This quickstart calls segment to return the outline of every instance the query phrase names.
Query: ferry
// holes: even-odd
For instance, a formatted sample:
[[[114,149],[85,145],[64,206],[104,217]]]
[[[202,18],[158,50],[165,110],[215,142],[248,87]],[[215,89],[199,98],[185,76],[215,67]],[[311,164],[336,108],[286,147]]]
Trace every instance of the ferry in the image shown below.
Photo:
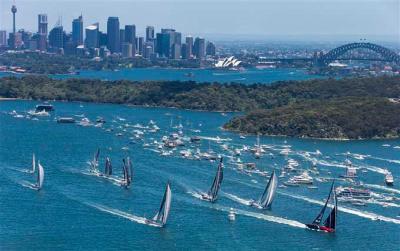
[[[365,189],[357,189],[349,187],[337,187],[336,189],[337,197],[349,198],[356,199],[367,199],[371,198],[371,193],[369,190]]]

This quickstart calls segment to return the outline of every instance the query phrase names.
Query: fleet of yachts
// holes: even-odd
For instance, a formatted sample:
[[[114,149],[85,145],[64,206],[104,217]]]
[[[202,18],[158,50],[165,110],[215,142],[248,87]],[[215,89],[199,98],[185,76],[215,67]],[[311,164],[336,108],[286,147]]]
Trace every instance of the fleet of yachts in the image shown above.
[[[300,164],[294,159],[288,157],[291,152],[290,146],[278,150],[280,155],[286,156],[287,164],[279,169],[275,169],[271,173],[258,169],[255,162],[243,162],[240,157],[245,153],[253,155],[254,160],[267,156],[273,158],[269,145],[261,145],[259,135],[254,146],[233,146],[229,144],[230,140],[217,137],[213,138],[196,135],[201,130],[195,129],[190,130],[194,134],[190,137],[184,135],[182,123],[171,127],[173,132],[168,135],[163,135],[159,141],[153,138],[149,141],[143,141],[145,133],[159,133],[160,127],[152,120],[146,125],[127,123],[124,118],[118,117],[112,122],[118,121],[120,125],[116,127],[104,127],[106,120],[101,117],[97,117],[94,123],[84,116],[75,115],[78,119],[71,117],[59,117],[55,119],[59,123],[75,123],[81,126],[90,126],[99,127],[110,133],[114,133],[117,138],[128,135],[131,142],[142,140],[144,148],[152,150],[162,156],[177,155],[187,159],[198,160],[218,161],[217,169],[209,191],[201,194],[200,199],[214,204],[217,200],[219,191],[221,187],[224,175],[224,158],[228,159],[229,163],[235,166],[239,172],[250,175],[255,174],[268,177],[268,181],[263,192],[259,198],[251,201],[249,206],[261,209],[270,209],[278,187],[283,188],[289,187],[304,186],[310,189],[318,189],[314,182],[325,182],[332,181],[332,185],[325,203],[320,212],[312,223],[306,225],[309,229],[330,232],[334,232],[336,227],[337,213],[337,202],[340,201],[362,207],[371,197],[371,192],[362,186],[362,182],[358,180],[357,172],[360,168],[352,165],[351,161],[347,158],[345,163],[347,171],[339,177],[330,178],[321,176],[317,164],[313,162],[308,168],[300,168]],[[109,156],[105,156],[104,169],[100,171],[99,158],[101,149],[98,149],[89,163],[89,172],[95,176],[115,183],[127,189],[131,187],[133,182],[133,166],[129,157],[122,159],[121,167],[122,176],[116,175]],[[170,210],[172,197],[171,185],[168,181],[161,203],[160,208],[154,217],[146,220],[146,224],[162,227],[166,224]],[[32,173],[37,173],[37,181],[35,187],[38,190],[42,189],[44,178],[44,169],[38,160],[37,165],[33,154],[32,163]],[[54,109],[50,104],[38,105],[34,111],[28,112],[29,117],[46,116]],[[389,187],[394,184],[393,175],[387,170],[384,180]],[[335,188],[335,179],[342,179],[350,182],[351,186],[339,186]],[[210,145],[212,140],[221,146],[222,152],[214,152]],[[208,141],[209,145],[206,151],[200,149],[199,144],[204,141]],[[323,217],[329,203],[333,206],[324,222]],[[228,220],[235,220],[235,210],[229,210]],[[10,116],[19,117],[18,113],[11,111]],[[129,150],[129,146],[125,146],[120,150]],[[278,179],[285,179],[287,176],[287,180],[281,183]],[[246,135],[240,135],[241,139],[245,139]],[[316,151],[317,155],[322,153]]]

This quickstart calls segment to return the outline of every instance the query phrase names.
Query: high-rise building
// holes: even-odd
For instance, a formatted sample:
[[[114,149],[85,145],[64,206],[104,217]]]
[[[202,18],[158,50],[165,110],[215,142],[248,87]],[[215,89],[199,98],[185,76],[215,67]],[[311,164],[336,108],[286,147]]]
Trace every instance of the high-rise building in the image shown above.
[[[210,42],[207,42],[206,51],[206,55],[215,56],[216,52],[216,48],[214,43]]]
[[[127,42],[123,42],[122,45],[122,56],[127,58],[131,58],[133,56],[132,45],[132,44]]]
[[[180,59],[181,55],[181,45],[177,43],[175,43],[172,45],[171,54],[170,58],[173,59]]]
[[[138,37],[137,42],[137,48],[138,48],[137,52],[139,55],[143,55],[144,51],[144,37]]]
[[[187,47],[187,44],[185,43],[184,42],[181,46],[181,53],[182,59],[189,59]]]
[[[47,14],[39,14],[38,17],[38,36],[36,37],[37,41],[37,49],[41,51],[46,51],[47,47],[47,43],[48,27]]]
[[[124,29],[120,29],[119,37],[120,45],[120,52],[122,52],[122,45],[125,41],[125,31]]]
[[[136,26],[134,25],[125,25],[125,42],[133,44],[132,45],[132,54],[135,55],[136,53],[136,47],[137,49],[136,42]]]
[[[64,42],[64,35],[63,26],[59,25],[56,25],[49,33],[49,46],[54,49],[59,49],[63,48]]]
[[[154,27],[152,26],[147,26],[146,29],[146,42],[153,41],[155,39],[154,34]]]
[[[46,34],[47,36],[48,32],[48,27],[47,14],[39,14],[38,17],[38,33],[41,34]]]
[[[107,47],[110,51],[112,53],[119,53],[120,51],[120,29],[119,18],[117,17],[109,17],[107,23]]]
[[[175,30],[171,29],[162,29],[161,32],[156,34],[157,40],[156,46],[157,52],[160,57],[163,57],[170,58],[172,54],[171,52],[172,48],[172,45],[175,44]]]
[[[196,58],[201,59],[203,59],[205,56],[205,40],[206,39],[197,37],[195,40],[193,50],[196,57]]]
[[[91,25],[86,27],[85,30],[86,35],[85,44],[86,48],[99,48],[99,39],[100,41],[99,34],[99,24],[97,23]]]
[[[73,20],[72,25],[72,41],[75,47],[76,46],[83,45],[83,20],[82,16],[77,17],[79,18]]]
[[[185,40],[186,42],[186,57],[184,58],[188,59],[192,57],[193,55],[193,37],[191,36],[187,36]]]
[[[4,30],[0,30],[0,46],[6,46],[7,44],[7,32]]]

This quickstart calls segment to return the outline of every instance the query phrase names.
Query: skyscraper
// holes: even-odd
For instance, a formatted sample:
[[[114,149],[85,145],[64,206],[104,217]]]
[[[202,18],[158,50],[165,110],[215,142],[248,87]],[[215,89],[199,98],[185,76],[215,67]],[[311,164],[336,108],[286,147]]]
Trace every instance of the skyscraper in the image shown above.
[[[50,31],[49,36],[49,46],[55,50],[63,48],[64,42],[64,35],[63,26],[59,25],[57,25]]]
[[[86,35],[85,44],[86,48],[99,48],[99,39],[100,41],[99,34],[99,24],[97,23],[91,25],[86,27],[85,30]]]
[[[139,55],[143,55],[144,53],[144,38],[142,37],[138,37],[137,41],[137,45],[138,49],[137,52]]]
[[[47,41],[48,27],[47,14],[39,14],[38,17],[38,28],[37,45],[37,49],[41,51],[46,51],[47,47]]]
[[[154,27],[152,26],[147,26],[146,29],[146,42],[148,42],[153,41],[155,37],[154,36]]]
[[[132,55],[134,56],[136,53],[136,26],[134,25],[125,25],[125,42],[132,44]]]
[[[195,40],[194,45],[194,53],[197,59],[203,59],[205,56],[205,40],[206,39],[197,37]]]
[[[191,36],[187,36],[186,39],[186,59],[188,59],[192,57],[193,53],[193,37]]]
[[[122,46],[122,56],[128,58],[132,57],[133,55],[132,48],[132,44],[127,42],[123,42],[121,48]]]
[[[207,42],[206,51],[206,55],[215,56],[216,52],[216,48],[214,44],[214,43],[211,42]]]
[[[120,29],[119,18],[117,17],[109,17],[107,23],[107,47],[110,51],[112,53],[119,53],[120,51]]]
[[[82,16],[77,17],[79,18],[73,20],[72,25],[72,39],[74,46],[84,45],[83,44],[83,20]]]
[[[48,32],[48,27],[47,14],[39,14],[38,17],[38,33],[41,34],[46,34],[47,36]]]
[[[7,44],[7,38],[6,40],[7,36],[7,32],[4,30],[0,30],[0,46],[6,46]]]

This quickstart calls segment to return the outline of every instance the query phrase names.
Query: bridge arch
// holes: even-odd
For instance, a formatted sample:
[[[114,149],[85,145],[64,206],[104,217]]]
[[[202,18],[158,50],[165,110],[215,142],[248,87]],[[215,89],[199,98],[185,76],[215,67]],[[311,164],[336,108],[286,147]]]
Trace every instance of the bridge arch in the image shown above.
[[[400,64],[400,56],[398,55],[393,51],[385,47],[376,44],[363,42],[358,42],[360,43],[351,43],[343,45],[331,50],[327,53],[326,54],[321,56],[319,60],[319,62],[325,65],[326,65],[335,60],[339,59],[339,57],[346,53],[348,51],[350,51],[356,49],[362,48],[371,50],[381,55],[385,61],[393,62],[399,64]]]

